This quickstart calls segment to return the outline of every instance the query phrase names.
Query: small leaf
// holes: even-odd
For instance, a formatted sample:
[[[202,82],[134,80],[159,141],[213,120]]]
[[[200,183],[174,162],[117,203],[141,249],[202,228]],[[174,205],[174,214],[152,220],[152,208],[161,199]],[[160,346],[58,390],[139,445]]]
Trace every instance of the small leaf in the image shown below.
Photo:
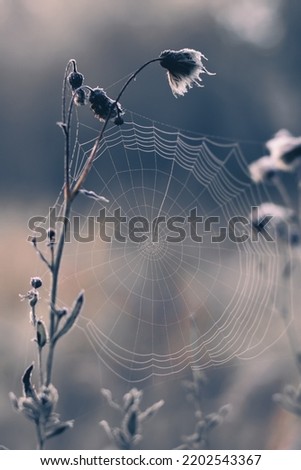
[[[36,399],[36,395],[34,389],[34,388],[31,383],[31,377],[34,366],[33,362],[25,371],[23,376],[22,378],[23,388],[23,392],[25,397],[30,397]]]
[[[136,434],[137,428],[137,410],[132,410],[129,413],[128,417],[127,415],[127,421],[126,426],[127,430],[131,436],[134,436]]]
[[[47,337],[46,328],[44,324],[41,320],[38,320],[36,326],[36,338],[39,348],[43,348],[46,345],[47,341]]]
[[[64,335],[71,329],[80,313],[84,300],[84,295],[83,291],[82,291],[77,298],[75,302],[71,312],[68,317],[67,317],[64,325],[63,326],[52,339],[53,343],[55,343],[60,337]]]
[[[139,417],[140,421],[142,421],[156,414],[160,408],[164,405],[164,400],[160,400],[149,407],[143,412],[141,413]]]
[[[61,434],[67,430],[72,428],[74,424],[74,421],[70,420],[71,421],[61,422],[60,422],[50,430],[46,433],[46,438],[48,439],[56,436]]]

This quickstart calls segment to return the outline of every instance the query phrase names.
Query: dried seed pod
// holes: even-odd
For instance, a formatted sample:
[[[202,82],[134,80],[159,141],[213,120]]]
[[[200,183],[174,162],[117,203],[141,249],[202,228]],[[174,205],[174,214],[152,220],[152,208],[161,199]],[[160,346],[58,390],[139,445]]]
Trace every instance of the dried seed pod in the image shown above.
[[[39,347],[39,348],[43,348],[46,345],[47,341],[47,336],[46,327],[44,323],[40,320],[38,320],[36,326],[36,340]]]
[[[32,277],[31,280],[31,286],[35,289],[37,289],[41,287],[42,285],[42,280],[38,277]]]
[[[74,71],[70,73],[68,77],[68,81],[73,91],[74,91],[80,87],[82,86],[84,79],[84,75],[76,71]]]

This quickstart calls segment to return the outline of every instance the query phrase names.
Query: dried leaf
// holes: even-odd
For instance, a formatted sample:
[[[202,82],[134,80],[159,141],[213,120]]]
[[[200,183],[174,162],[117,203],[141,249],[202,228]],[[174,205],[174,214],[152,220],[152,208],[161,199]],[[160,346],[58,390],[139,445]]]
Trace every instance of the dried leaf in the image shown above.
[[[32,363],[25,371],[23,376],[22,378],[23,388],[23,392],[25,397],[30,397],[36,399],[36,396],[34,388],[32,384],[31,385],[31,380],[32,372],[34,367],[34,363]]]
[[[72,428],[74,424],[74,421],[72,420],[64,422],[59,422],[57,425],[53,426],[51,430],[49,430],[46,434],[46,438],[48,439],[56,436],[61,434],[67,430]]]
[[[58,339],[64,335],[71,329],[80,313],[84,300],[84,295],[83,291],[82,291],[77,298],[72,309],[70,314],[69,315],[66,319],[65,323],[63,326],[52,339],[53,343],[55,343]]]

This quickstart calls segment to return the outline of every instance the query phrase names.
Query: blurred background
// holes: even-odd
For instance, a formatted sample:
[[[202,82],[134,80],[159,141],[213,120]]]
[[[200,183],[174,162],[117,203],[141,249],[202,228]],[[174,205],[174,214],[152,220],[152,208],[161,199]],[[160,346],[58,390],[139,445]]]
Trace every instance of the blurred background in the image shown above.
[[[124,96],[122,103],[125,108],[166,124],[207,135],[219,136],[234,142],[249,141],[244,154],[248,161],[258,158],[257,150],[264,148],[264,142],[281,127],[299,136],[301,116],[299,35],[301,12],[301,3],[295,0],[173,0],[140,2],[136,0],[81,0],[73,1],[0,0],[0,90],[1,226],[0,399],[0,443],[12,449],[35,448],[34,432],[27,431],[32,425],[12,411],[7,398],[9,390],[21,394],[20,378],[25,368],[34,358],[34,345],[30,340],[32,333],[27,321],[27,306],[19,302],[18,295],[27,291],[29,278],[44,271],[27,240],[27,220],[33,215],[46,213],[62,186],[63,137],[55,122],[60,120],[62,78],[67,60],[75,58],[89,85],[105,87],[113,98],[118,91],[118,82],[147,60],[157,56],[164,49],[179,49],[186,47],[199,50],[208,58],[207,69],[216,73],[215,77],[204,76],[204,89],[195,88],[184,98],[174,99],[163,72],[159,67],[151,67],[133,83]],[[271,400],[272,394],[281,390],[284,384],[297,382],[296,371],[287,341],[284,334],[282,340],[257,360],[232,363],[207,370],[208,386],[204,393],[204,407],[207,412],[215,411],[221,405],[231,402],[233,409],[229,421],[217,430],[211,442],[212,448],[234,449],[279,448],[301,448],[299,421],[293,416],[281,411]],[[120,379],[102,365],[81,329],[77,327],[59,349],[60,359],[56,361],[54,381],[60,392],[59,411],[65,419],[76,418],[76,428],[49,443],[52,449],[105,449],[111,444],[97,422],[103,419],[118,422],[115,414],[109,410],[100,395],[100,387],[110,388],[119,400],[131,385]],[[147,424],[141,448],[169,449],[178,445],[182,435],[193,432],[193,409],[186,399],[180,380],[191,376],[188,368],[180,377],[150,381],[144,384],[145,407],[162,398],[167,402],[156,418]],[[66,283],[66,302],[71,303],[77,291]],[[66,269],[73,269],[71,253]],[[42,295],[46,304],[47,289]]]

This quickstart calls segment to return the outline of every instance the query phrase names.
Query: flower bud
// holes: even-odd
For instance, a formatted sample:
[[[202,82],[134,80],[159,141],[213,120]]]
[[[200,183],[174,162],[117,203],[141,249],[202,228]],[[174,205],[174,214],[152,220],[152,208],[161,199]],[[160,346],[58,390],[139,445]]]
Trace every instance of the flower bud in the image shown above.
[[[50,242],[53,243],[55,242],[56,234],[55,230],[51,228],[49,228],[47,232],[47,235]]]
[[[32,277],[31,280],[31,286],[35,289],[37,289],[41,287],[42,285],[42,280],[38,277]]]
[[[84,76],[80,73],[74,71],[70,73],[68,77],[68,81],[73,91],[82,86],[84,80]]]

